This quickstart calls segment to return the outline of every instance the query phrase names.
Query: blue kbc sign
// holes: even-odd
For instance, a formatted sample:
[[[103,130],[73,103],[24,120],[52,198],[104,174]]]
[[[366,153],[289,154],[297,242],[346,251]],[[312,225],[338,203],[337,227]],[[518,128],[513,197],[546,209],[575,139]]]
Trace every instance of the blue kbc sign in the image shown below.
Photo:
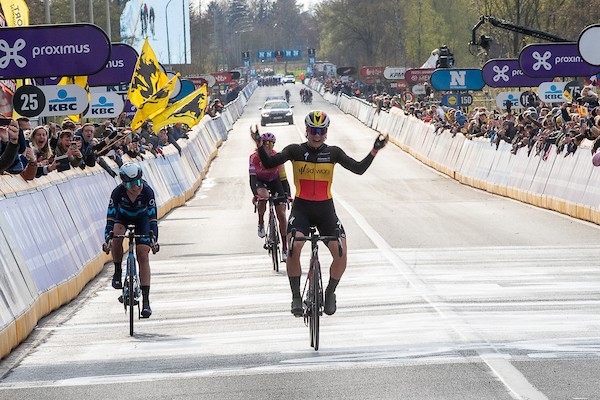
[[[485,85],[481,69],[436,69],[431,76],[431,84],[434,89],[439,90],[451,90],[455,91],[474,90],[481,90]]]

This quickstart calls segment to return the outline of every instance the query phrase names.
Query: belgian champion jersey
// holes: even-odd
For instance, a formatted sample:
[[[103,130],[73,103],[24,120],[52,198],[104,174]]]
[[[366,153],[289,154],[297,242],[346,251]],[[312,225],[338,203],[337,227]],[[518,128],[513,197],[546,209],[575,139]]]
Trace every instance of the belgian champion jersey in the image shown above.
[[[317,201],[332,199],[331,188],[333,177],[334,165],[338,163],[347,170],[357,174],[362,174],[368,169],[374,158],[370,153],[362,161],[357,161],[347,155],[341,148],[324,144],[315,149],[306,142],[301,144],[292,144],[285,147],[280,153],[270,156],[262,146],[257,150],[261,161],[266,168],[272,168],[289,160],[292,161],[294,181],[296,189],[295,197],[306,200]]]

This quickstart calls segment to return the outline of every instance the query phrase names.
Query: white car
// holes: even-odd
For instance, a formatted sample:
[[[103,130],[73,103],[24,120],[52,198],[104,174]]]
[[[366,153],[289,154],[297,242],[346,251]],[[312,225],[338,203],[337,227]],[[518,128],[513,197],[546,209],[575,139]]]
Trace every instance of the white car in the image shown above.
[[[295,76],[290,74],[289,75],[285,75],[282,79],[282,84],[291,83],[295,84]]]

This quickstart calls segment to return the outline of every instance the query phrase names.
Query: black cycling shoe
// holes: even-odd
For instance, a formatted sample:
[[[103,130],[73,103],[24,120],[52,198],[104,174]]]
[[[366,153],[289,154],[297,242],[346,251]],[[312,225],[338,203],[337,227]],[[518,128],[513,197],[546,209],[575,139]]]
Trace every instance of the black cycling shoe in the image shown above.
[[[293,297],[293,299],[291,305],[291,313],[296,317],[301,317],[303,316],[303,312],[302,299],[299,297]]]
[[[333,315],[336,311],[336,297],[335,293],[331,293],[331,294],[326,293],[325,296],[324,312],[328,315]]]
[[[112,287],[115,289],[122,289],[123,287],[121,279],[121,277],[113,276],[112,281]]]
[[[141,318],[148,318],[151,316],[152,312],[149,303],[144,303],[143,306],[141,313]]]

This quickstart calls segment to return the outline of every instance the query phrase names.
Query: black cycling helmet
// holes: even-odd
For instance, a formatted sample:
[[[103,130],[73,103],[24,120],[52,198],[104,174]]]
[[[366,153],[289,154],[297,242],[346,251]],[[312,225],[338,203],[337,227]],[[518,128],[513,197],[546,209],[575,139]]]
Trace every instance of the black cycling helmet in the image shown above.
[[[305,126],[313,128],[329,128],[330,120],[326,113],[322,111],[312,111],[305,117]]]

